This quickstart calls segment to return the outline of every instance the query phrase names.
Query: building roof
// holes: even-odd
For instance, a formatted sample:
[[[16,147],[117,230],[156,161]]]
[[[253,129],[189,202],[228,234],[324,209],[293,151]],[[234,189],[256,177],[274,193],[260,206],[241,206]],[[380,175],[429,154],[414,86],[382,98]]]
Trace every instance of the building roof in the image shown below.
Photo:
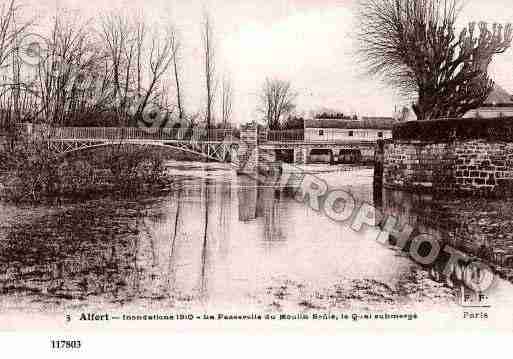
[[[513,96],[500,86],[495,83],[491,92],[487,98],[480,107],[469,111],[462,118],[476,118],[481,117],[490,118],[510,116],[513,109]]]
[[[506,105],[513,106],[513,96],[500,86],[496,84],[494,84],[494,88],[493,89],[486,100],[485,100],[483,104],[484,106],[488,105],[495,106],[502,106]]]
[[[321,120],[315,119],[305,120],[305,128],[321,128],[325,129],[329,128],[342,129],[372,129],[387,130],[392,129],[393,125],[398,122],[395,119],[387,117],[363,117],[362,119],[357,121],[351,120],[341,120],[331,119]]]

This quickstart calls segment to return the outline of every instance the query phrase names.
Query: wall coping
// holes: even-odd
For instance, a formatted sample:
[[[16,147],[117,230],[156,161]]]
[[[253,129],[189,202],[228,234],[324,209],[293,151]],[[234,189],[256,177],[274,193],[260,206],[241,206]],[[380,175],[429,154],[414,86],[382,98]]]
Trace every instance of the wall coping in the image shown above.
[[[460,140],[474,140],[479,139],[497,142],[513,142],[513,117],[503,117],[499,118],[483,118],[479,119],[473,118],[444,119],[421,121],[410,121],[394,125],[392,135],[394,143],[401,143],[401,142],[422,144],[452,142]]]

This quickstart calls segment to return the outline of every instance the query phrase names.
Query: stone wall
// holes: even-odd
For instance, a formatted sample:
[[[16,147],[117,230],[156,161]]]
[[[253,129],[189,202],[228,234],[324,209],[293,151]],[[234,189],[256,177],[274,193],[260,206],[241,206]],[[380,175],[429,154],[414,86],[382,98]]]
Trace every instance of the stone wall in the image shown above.
[[[251,127],[249,128],[241,130],[241,137],[238,150],[237,155],[233,160],[234,164],[237,168],[237,174],[254,174],[257,170],[259,160],[258,139],[258,131],[256,127]]]
[[[277,161],[276,150],[272,149],[267,149],[259,148],[258,151],[258,159],[257,174],[262,175],[271,175],[280,173],[281,163]]]
[[[266,143],[267,135],[265,131],[259,130],[255,127],[250,127],[241,130],[241,139],[233,162],[237,169],[237,174],[244,174],[252,176],[264,175],[265,176],[279,173],[281,168],[279,163],[277,161],[276,149],[263,148],[259,147],[259,144]]]
[[[383,186],[387,188],[433,193],[440,192],[444,193],[489,195],[513,195],[513,116],[502,118],[478,119],[455,119],[424,121],[411,121],[395,125],[393,129],[393,139],[386,142],[383,149]]]
[[[433,192],[473,193],[477,194],[490,193],[501,195],[513,193],[513,142],[493,141],[486,139],[457,139],[450,142],[433,143],[417,141],[407,141],[403,140],[385,144],[384,149],[383,183],[384,187],[408,190],[420,190]]]
[[[307,153],[306,149],[298,146],[294,148],[294,163],[297,164],[305,164],[307,159]]]

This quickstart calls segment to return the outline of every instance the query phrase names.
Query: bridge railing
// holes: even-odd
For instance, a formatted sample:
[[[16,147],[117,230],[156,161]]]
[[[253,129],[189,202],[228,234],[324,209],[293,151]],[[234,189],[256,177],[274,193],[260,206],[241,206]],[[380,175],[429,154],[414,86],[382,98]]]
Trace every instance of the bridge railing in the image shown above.
[[[235,131],[230,129],[217,129],[213,130],[199,129],[150,128],[119,127],[58,127],[47,129],[49,137],[55,139],[70,140],[74,139],[91,140],[160,140],[164,141],[169,140],[214,141],[219,142],[232,139],[236,137]]]
[[[299,142],[304,141],[304,130],[276,130],[272,131],[268,131],[267,134],[267,140],[271,142]]]

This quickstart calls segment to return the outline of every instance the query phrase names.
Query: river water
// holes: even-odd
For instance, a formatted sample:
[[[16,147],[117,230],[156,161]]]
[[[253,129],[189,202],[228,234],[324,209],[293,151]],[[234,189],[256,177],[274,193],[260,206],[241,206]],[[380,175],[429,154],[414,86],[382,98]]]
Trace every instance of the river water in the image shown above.
[[[429,279],[426,273],[406,256],[376,242],[374,228],[355,233],[348,225],[337,223],[295,199],[290,189],[259,185],[251,178],[237,175],[229,165],[191,162],[168,162],[168,172],[174,179],[174,190],[169,194],[147,198],[123,199],[105,198],[77,203],[31,206],[0,205],[0,302],[2,311],[48,311],[131,308],[138,309],[199,309],[275,311],[408,308],[420,305],[444,305],[457,302],[455,291]],[[326,180],[330,186],[350,191],[359,201],[373,203],[372,168],[309,166],[306,170]]]

